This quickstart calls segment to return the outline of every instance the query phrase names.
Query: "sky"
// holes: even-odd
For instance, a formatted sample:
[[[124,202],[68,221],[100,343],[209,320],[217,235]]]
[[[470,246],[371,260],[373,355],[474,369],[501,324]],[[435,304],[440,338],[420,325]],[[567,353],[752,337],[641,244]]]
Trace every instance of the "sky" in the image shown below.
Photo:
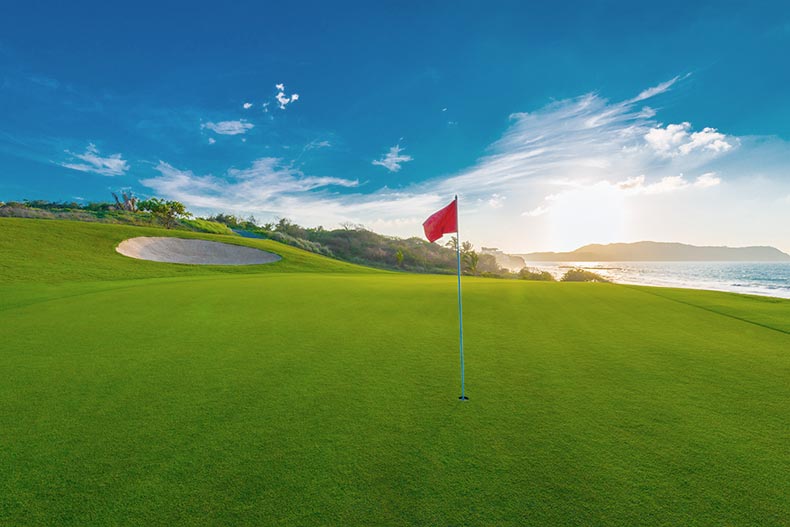
[[[585,244],[648,240],[731,246],[772,245],[790,253],[790,20],[788,2],[562,2],[297,2],[137,2],[121,6],[111,2],[29,2],[0,3],[0,201],[35,199],[85,202],[111,200],[110,192],[131,191],[140,196],[179,200],[196,214],[230,213],[266,222],[285,217],[303,225],[330,228],[351,223],[394,236],[421,236],[424,219],[459,195],[461,239],[513,253],[573,249]]]

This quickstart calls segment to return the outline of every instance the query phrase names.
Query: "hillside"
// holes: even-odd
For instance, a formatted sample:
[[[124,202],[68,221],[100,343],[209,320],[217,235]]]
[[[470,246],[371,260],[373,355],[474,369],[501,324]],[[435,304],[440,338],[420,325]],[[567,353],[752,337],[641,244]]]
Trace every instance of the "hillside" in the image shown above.
[[[303,227],[283,218],[275,223],[258,224],[254,218],[245,219],[225,214],[218,214],[211,218],[196,218],[187,216],[175,217],[168,225],[170,231],[222,234],[253,239],[269,239],[310,252],[356,264],[383,269],[425,273],[451,274],[456,272],[456,258],[455,251],[439,243],[430,243],[421,238],[414,237],[406,239],[378,234],[358,225],[348,225],[340,229],[309,228]],[[148,212],[137,210],[124,210],[121,202],[112,203],[104,202],[83,204],[34,200],[19,202],[0,203],[0,217],[36,219],[60,220],[156,228],[164,227],[161,219]],[[483,253],[475,253],[477,257],[475,269],[468,270],[469,274],[502,272],[494,257]],[[473,252],[473,247],[463,247],[465,254]]]
[[[51,283],[150,278],[181,277],[204,275],[232,275],[256,273],[305,272],[317,271],[328,272],[381,272],[376,270],[336,260],[308,252],[271,240],[248,239],[237,236],[217,235],[154,228],[63,220],[49,220],[10,218],[0,218],[0,285],[20,282]],[[114,249],[122,240],[138,236],[169,236],[204,239],[258,248],[283,256],[282,261],[262,266],[201,266],[177,265],[132,259],[118,254]]]
[[[675,243],[645,241],[634,243],[590,244],[570,252],[538,252],[517,255],[529,262],[538,262],[549,261],[553,262],[572,261],[731,261],[773,262],[790,261],[790,256],[772,247],[743,247],[739,248],[723,247],[704,247]]]

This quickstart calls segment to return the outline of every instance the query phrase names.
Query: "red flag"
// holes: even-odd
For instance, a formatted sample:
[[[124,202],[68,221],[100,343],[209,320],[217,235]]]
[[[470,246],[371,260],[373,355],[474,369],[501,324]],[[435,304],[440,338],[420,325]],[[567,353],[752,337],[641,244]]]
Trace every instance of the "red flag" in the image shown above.
[[[457,198],[448,205],[430,216],[423,224],[425,235],[428,240],[432,242],[442,237],[443,234],[457,232]]]

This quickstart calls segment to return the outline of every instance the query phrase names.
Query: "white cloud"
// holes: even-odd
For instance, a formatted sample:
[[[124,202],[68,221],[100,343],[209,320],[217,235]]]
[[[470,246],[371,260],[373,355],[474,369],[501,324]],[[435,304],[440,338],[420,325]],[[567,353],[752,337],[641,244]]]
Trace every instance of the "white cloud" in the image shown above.
[[[669,90],[681,77],[677,76],[672,79],[661,83],[656,86],[644,90],[638,95],[626,102],[630,103],[634,103],[654,97],[663,93]]]
[[[675,176],[667,176],[662,178],[656,182],[646,186],[641,189],[644,193],[660,193],[669,192],[686,188],[690,185],[689,184],[682,174]]]
[[[686,179],[683,174],[672,176],[665,176],[656,181],[648,183],[644,175],[630,177],[622,181],[617,182],[612,185],[616,189],[633,194],[658,194],[693,188],[699,188],[703,189],[712,187],[721,184],[721,179],[717,177],[715,172],[706,172],[696,178],[693,182]],[[602,181],[597,184],[607,185],[609,181]]]
[[[493,193],[486,203],[492,208],[498,209],[503,207],[507,197],[497,193]]]
[[[643,107],[639,114],[640,117],[649,118],[655,117],[656,113],[657,113],[655,109],[654,109],[650,107],[646,106],[644,107]]]
[[[305,146],[305,150],[309,150],[325,148],[331,147],[331,142],[327,140],[323,140],[321,141],[317,140],[313,140]]]
[[[697,178],[694,184],[697,187],[702,188],[706,188],[718,185],[721,183],[721,179],[717,177],[715,172],[709,172],[701,175]]]
[[[645,178],[644,174],[639,176],[634,176],[630,177],[623,181],[617,183],[617,187],[622,190],[627,190],[640,188],[644,186]]]
[[[657,152],[662,154],[671,155],[677,153],[679,146],[685,144],[688,140],[688,132],[691,123],[685,122],[678,124],[672,124],[668,125],[664,128],[658,127],[650,130],[645,136],[645,141]]]
[[[285,93],[285,85],[281,83],[276,85],[278,92],[275,97],[281,110],[285,110],[286,106],[298,100],[300,96],[298,93],[294,93],[289,96]]]
[[[252,103],[246,102],[243,104],[243,108],[246,109],[250,109],[253,105]]]
[[[707,127],[701,131],[692,133],[690,141],[679,148],[682,154],[687,154],[696,149],[702,149],[712,151],[716,153],[726,152],[732,148],[733,144],[727,141],[727,137],[713,128]]]
[[[212,130],[214,132],[221,135],[235,135],[244,134],[250,129],[254,128],[254,124],[242,120],[230,121],[224,121],[216,123],[212,122],[208,122],[201,125],[201,128]]]
[[[670,124],[665,127],[658,126],[648,131],[644,136],[646,143],[652,147],[659,154],[669,157],[689,154],[695,151],[706,151],[716,153],[722,153],[731,149],[736,143],[734,139],[730,138],[719,132],[714,128],[707,127],[697,132],[690,132],[692,126],[688,121],[677,124]]]
[[[265,113],[268,113],[268,108],[270,104],[269,102],[264,102],[262,105],[262,107]]]
[[[404,149],[398,144],[390,148],[388,152],[381,157],[380,159],[372,161],[372,164],[385,167],[391,172],[398,172],[401,168],[401,164],[413,160],[412,156],[401,154]]]
[[[90,143],[87,148],[85,153],[81,154],[76,154],[67,150],[66,152],[74,158],[81,160],[82,163],[72,161],[68,162],[60,163],[61,166],[75,170],[85,172],[90,172],[106,176],[117,176],[125,174],[129,168],[127,161],[122,159],[121,153],[112,154],[106,157],[101,157],[100,153],[95,144]]]
[[[357,187],[359,181],[332,177],[315,177],[307,176],[276,158],[259,158],[248,168],[242,169],[231,168],[221,177],[211,175],[199,176],[188,170],[180,170],[161,160],[156,168],[160,176],[143,180],[142,184],[153,189],[161,195],[171,199],[177,199],[192,207],[213,210],[258,212],[273,207],[283,209],[278,204],[288,201],[292,195],[333,187]]]
[[[214,138],[210,137],[208,140],[208,143],[213,145],[214,143],[215,145],[216,141]]]
[[[529,211],[522,213],[522,216],[535,217],[541,216],[545,214],[550,210],[548,207],[541,205]]]

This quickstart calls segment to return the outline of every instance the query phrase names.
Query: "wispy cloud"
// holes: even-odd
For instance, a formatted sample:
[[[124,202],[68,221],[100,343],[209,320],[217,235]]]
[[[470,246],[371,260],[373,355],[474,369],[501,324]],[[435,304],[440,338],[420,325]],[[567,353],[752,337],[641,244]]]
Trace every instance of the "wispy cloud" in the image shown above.
[[[313,140],[305,146],[305,150],[309,150],[325,148],[331,147],[331,142],[327,140]]]
[[[359,181],[332,177],[315,177],[307,176],[276,158],[260,158],[252,163],[251,167],[244,169],[229,168],[221,177],[210,175],[197,175],[188,170],[180,170],[161,160],[156,168],[160,176],[142,180],[142,184],[171,199],[177,199],[191,206],[204,209],[255,212],[275,208],[289,196],[332,187],[356,187]]]
[[[507,197],[497,193],[495,193],[485,202],[492,208],[498,209],[503,207]]]
[[[401,168],[403,163],[409,162],[413,160],[412,156],[401,154],[404,149],[398,144],[390,148],[388,152],[381,157],[380,159],[372,161],[372,164],[384,167],[391,172],[398,172]]]
[[[249,102],[246,102],[242,105],[245,110],[248,109],[252,108],[253,104]]]
[[[681,79],[680,75],[652,87],[646,89],[641,92],[635,97],[625,103],[631,104],[655,97],[666,92]]]
[[[201,128],[210,130],[221,135],[235,135],[244,134],[250,129],[254,128],[254,124],[242,120],[214,122],[208,122],[201,125]]]
[[[60,82],[55,79],[43,76],[32,76],[29,80],[37,85],[45,87],[49,89],[54,90],[60,87]]]
[[[522,216],[535,217],[541,216],[545,214],[549,211],[548,207],[541,205],[531,210],[523,213],[522,212]]]
[[[601,181],[623,181],[643,175],[647,183],[684,173],[699,173],[702,166],[738,147],[738,140],[708,127],[695,133],[688,122],[664,127],[652,120],[635,102],[645,100],[645,91],[639,97],[619,103],[612,103],[594,94],[556,102],[532,113],[516,113],[511,115],[511,124],[500,139],[489,147],[490,154],[484,157],[473,167],[439,183],[441,188],[454,189],[471,194],[496,191],[507,195],[540,185],[547,187],[560,185],[567,180],[589,184]],[[660,93],[659,88],[652,88],[652,93]]]
[[[112,154],[103,158],[95,144],[90,143],[87,148],[85,153],[81,154],[73,153],[67,150],[65,151],[73,158],[75,158],[83,162],[78,162],[72,161],[59,163],[61,166],[79,171],[95,173],[105,176],[119,176],[125,174],[129,168],[127,161],[123,159],[121,153]]]
[[[652,194],[657,194],[691,188],[698,188],[702,189],[711,187],[721,184],[721,179],[717,177],[715,172],[707,172],[697,177],[694,181],[690,181],[681,174],[674,176],[666,176],[652,183],[646,184],[646,179],[644,175],[634,177],[630,177],[625,180],[612,184],[614,188],[631,193]]]
[[[701,188],[706,188],[716,186],[721,183],[721,178],[717,177],[715,172],[708,172],[698,176],[695,182],[694,186]]]

